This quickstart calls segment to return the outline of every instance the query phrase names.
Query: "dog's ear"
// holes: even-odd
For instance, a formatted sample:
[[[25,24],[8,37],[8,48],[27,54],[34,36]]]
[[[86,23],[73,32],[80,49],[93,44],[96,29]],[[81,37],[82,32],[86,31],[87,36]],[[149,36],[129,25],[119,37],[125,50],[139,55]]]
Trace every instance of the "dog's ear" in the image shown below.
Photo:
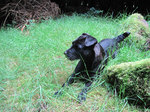
[[[90,35],[87,33],[82,33],[82,35]]]
[[[100,60],[102,60],[104,57],[104,51],[102,47],[100,46],[102,45],[97,44],[94,46],[95,58],[95,59]]]
[[[105,55],[104,50],[100,44],[99,46],[98,42],[94,47],[94,49],[93,49],[95,54],[95,58],[92,65],[92,68],[94,68],[98,67],[99,63],[101,63],[104,58]]]
[[[99,46],[98,42],[94,47],[94,49],[93,49],[95,54],[95,58],[93,62],[92,67],[93,69],[97,69],[97,66],[98,68],[100,64],[103,60],[105,55],[104,50],[100,44]]]
[[[86,35],[85,44],[85,46],[89,47],[90,46],[95,45],[97,42],[97,40],[93,37],[89,35]]]

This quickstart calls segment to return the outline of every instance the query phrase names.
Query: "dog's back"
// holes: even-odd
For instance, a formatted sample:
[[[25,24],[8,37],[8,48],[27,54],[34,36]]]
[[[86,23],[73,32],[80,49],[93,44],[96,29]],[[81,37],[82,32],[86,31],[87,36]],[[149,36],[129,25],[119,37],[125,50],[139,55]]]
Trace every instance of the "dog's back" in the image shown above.
[[[111,54],[113,59],[114,57],[115,59],[116,53],[117,55],[118,43],[119,43],[123,41],[124,39],[130,35],[130,32],[126,32],[118,36],[111,39],[105,39],[99,42],[99,43],[102,47],[104,50],[106,56],[104,57],[108,58],[109,54]]]
[[[103,47],[104,51],[105,51],[114,46],[115,46],[122,41],[127,37],[128,37],[130,33],[128,32],[126,32],[118,36],[111,39],[105,39],[101,41],[100,42],[99,44]]]

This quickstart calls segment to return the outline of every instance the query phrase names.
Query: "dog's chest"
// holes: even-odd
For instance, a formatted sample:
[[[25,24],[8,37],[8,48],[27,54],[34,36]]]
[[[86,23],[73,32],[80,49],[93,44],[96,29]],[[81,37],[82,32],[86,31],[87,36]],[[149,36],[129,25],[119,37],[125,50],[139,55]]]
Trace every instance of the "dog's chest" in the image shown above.
[[[96,74],[91,72],[91,71],[86,70],[84,71],[83,71],[79,74],[76,75],[76,77],[80,80],[84,81],[93,79],[95,75]]]

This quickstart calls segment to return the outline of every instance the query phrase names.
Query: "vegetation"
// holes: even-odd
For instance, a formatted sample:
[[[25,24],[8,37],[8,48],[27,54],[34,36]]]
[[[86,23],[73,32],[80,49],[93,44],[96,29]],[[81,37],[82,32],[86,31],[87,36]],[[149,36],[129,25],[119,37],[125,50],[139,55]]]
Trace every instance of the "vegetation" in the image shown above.
[[[150,107],[150,84],[149,82],[150,78],[149,73],[150,75],[150,58],[146,59],[134,62],[129,62],[123,63],[113,66],[110,67],[107,71],[107,75],[103,75],[105,76],[105,81],[112,85],[110,87],[116,88],[120,96],[121,97],[125,97],[131,102],[136,104],[140,104],[140,106],[144,105],[148,107],[149,105]]]
[[[97,38],[99,41],[105,38],[111,38],[118,35],[122,33],[122,30],[120,26],[126,17],[126,15],[123,15],[119,18],[113,19],[110,17],[88,17],[88,18],[84,15],[74,15],[70,17],[66,16],[59,18],[61,19],[44,21],[42,23],[38,24],[31,23],[24,32],[13,28],[1,29],[0,34],[0,100],[0,111],[30,111],[28,112],[36,111],[54,111],[58,112],[65,111],[71,112],[70,111],[78,112],[76,111],[88,111],[92,112],[97,111],[102,112],[113,111],[117,112],[128,111],[132,111],[136,112],[141,111],[141,109],[129,104],[126,99],[119,99],[116,92],[114,93],[109,92],[104,86],[101,86],[106,83],[100,76],[99,80],[94,83],[91,90],[88,94],[87,99],[88,100],[81,105],[76,101],[79,91],[85,86],[81,83],[76,83],[64,90],[64,94],[58,98],[55,98],[53,95],[61,86],[63,82],[65,82],[67,77],[71,74],[73,70],[76,65],[77,61],[71,62],[64,57],[63,53],[71,44],[71,42],[84,32],[88,33],[93,36]],[[120,53],[119,51],[117,58],[108,62],[108,67],[125,62],[131,62],[138,61],[142,59],[150,58],[150,53],[141,51],[135,44],[130,43],[130,45],[125,42],[121,44]],[[144,109],[144,111],[149,111],[149,109]]]
[[[132,42],[134,42],[138,45],[136,46],[142,47],[145,43],[145,42],[149,37],[150,39],[150,30],[149,26],[147,22],[142,15],[138,13],[135,13],[130,16],[123,22],[122,27],[124,30],[124,31],[128,31],[127,30],[133,33],[131,33],[132,39],[131,37]]]

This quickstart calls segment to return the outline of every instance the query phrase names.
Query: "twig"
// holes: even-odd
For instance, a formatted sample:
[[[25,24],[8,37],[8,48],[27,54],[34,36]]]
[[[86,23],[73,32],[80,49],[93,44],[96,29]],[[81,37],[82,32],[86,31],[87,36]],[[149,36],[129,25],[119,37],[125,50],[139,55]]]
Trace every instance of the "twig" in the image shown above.
[[[19,2],[15,3],[9,3],[5,5],[2,9],[6,16],[4,17],[6,17],[3,24],[4,25],[6,24],[8,17],[12,16],[12,21],[15,21],[17,26],[23,26],[21,30],[23,30],[27,20],[36,20],[36,22],[40,22],[43,18],[45,20],[49,18],[50,17],[57,17],[60,13],[61,12],[60,9],[56,3],[52,2],[49,0],[42,0],[29,2],[31,1],[27,0],[23,2],[22,1],[24,0],[19,0]]]

